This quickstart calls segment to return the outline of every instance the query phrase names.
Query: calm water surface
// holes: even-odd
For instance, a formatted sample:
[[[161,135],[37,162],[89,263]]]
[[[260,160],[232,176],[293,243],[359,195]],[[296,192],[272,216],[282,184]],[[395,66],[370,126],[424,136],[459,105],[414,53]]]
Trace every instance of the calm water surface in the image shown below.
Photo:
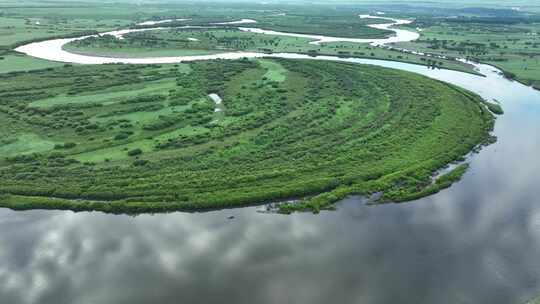
[[[505,304],[520,303],[540,292],[540,135],[540,92],[503,79],[486,66],[479,67],[489,77],[483,78],[451,71],[433,70],[408,64],[350,59],[345,61],[376,64],[409,70],[454,83],[501,102],[506,113],[498,119],[495,132],[500,140],[472,158],[471,167],[461,182],[434,196],[410,203],[367,206],[361,198],[350,198],[338,203],[338,210],[317,215],[307,214],[279,215],[258,213],[255,207],[203,213],[176,213],[160,215],[123,216],[57,211],[16,212],[0,208],[0,303],[76,303],[415,303],[478,303]]]

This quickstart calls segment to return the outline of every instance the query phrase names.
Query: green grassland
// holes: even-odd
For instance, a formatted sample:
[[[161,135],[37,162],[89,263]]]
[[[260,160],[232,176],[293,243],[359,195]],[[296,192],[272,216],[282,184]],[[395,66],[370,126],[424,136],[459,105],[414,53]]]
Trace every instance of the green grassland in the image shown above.
[[[392,34],[392,32],[373,28],[367,26],[368,24],[379,23],[384,23],[389,21],[376,19],[360,19],[358,15],[353,13],[349,14],[326,14],[316,15],[296,13],[281,15],[269,15],[260,17],[257,24],[248,24],[244,26],[248,27],[250,26],[278,31],[299,33],[306,34],[316,34],[328,36],[356,38],[383,38]]]
[[[24,71],[36,69],[44,69],[53,67],[57,67],[62,65],[62,63],[55,62],[44,60],[39,59],[32,57],[20,54],[10,54],[8,55],[0,56],[0,73],[7,73],[11,72]]]
[[[0,205],[14,209],[47,208],[112,212],[155,212],[177,210],[198,210],[256,204],[302,197],[301,204],[285,204],[282,211],[307,210],[317,211],[350,194],[384,193],[381,201],[401,201],[425,196],[449,185],[463,174],[465,167],[442,178],[433,186],[431,174],[450,162],[460,159],[477,145],[487,141],[495,120],[479,97],[452,86],[411,73],[373,66],[306,60],[262,60],[210,61],[171,65],[133,65],[65,66],[28,72],[14,72],[0,75],[0,154]],[[208,94],[217,94],[224,100],[220,105],[209,98]]]
[[[443,20],[436,20],[429,18],[425,20],[419,19],[413,26],[422,27],[421,38],[417,41],[399,44],[400,47],[449,56],[468,58],[473,60],[487,63],[498,67],[505,71],[505,75],[509,78],[515,79],[540,89],[540,23],[515,23],[507,24],[508,20],[491,20],[480,22],[469,21]]]
[[[323,8],[310,8],[291,6],[286,9],[292,16],[281,16],[282,9],[277,6],[232,4],[227,7],[216,3],[197,4],[189,3],[174,4],[170,3],[166,5],[146,3],[142,5],[135,5],[131,3],[104,3],[82,2],[78,3],[60,2],[49,2],[45,3],[28,1],[0,5],[0,58],[0,73],[38,69],[55,66],[57,64],[22,56],[11,51],[18,46],[29,42],[61,37],[70,37],[128,27],[142,21],[166,19],[187,18],[192,20],[182,23],[195,25],[238,20],[244,18],[254,18],[261,21],[269,28],[289,31],[300,30],[313,33],[332,34],[341,33],[346,36],[357,37],[384,37],[388,32],[367,27],[365,21],[358,18],[356,13],[342,10],[327,10]],[[125,48],[121,55],[134,56],[171,56],[205,54],[215,54],[217,50],[191,49],[144,49],[138,48]],[[111,50],[100,52],[105,56],[117,56],[118,52]],[[363,9],[358,13],[367,13]]]
[[[15,44],[22,41],[29,41],[52,36],[61,35],[92,30],[101,31],[129,25],[129,20],[108,20],[106,21],[90,19],[66,19],[59,16],[55,18],[50,17],[44,18],[28,18],[0,17],[0,46],[7,46]]]
[[[33,58],[11,51],[16,47],[25,43],[53,38],[74,36],[126,27],[131,24],[136,16],[134,11],[115,14],[121,10],[95,5],[88,7],[84,4],[74,4],[58,6],[38,5],[30,7],[13,5],[3,9],[0,7],[0,73],[32,70],[58,66],[58,63]]]
[[[372,28],[365,26],[368,21],[359,19],[357,14],[369,12],[364,9],[355,9],[354,13],[347,9],[333,9],[329,10],[324,7],[283,6],[253,4],[249,5],[231,3],[226,7],[218,3],[169,3],[165,4],[155,3],[144,3],[139,5],[131,3],[93,3],[89,2],[71,3],[52,2],[45,3],[0,5],[0,46],[11,45],[18,42],[91,30],[101,32],[117,28],[124,28],[142,21],[181,18],[192,19],[183,23],[193,25],[232,21],[244,18],[253,18],[260,21],[263,26],[273,29],[332,35],[339,34],[352,37],[385,37],[389,32]],[[370,19],[369,23],[378,22]],[[279,15],[285,11],[287,15]]]
[[[38,69],[57,65],[57,64],[13,54],[9,50],[25,42],[57,37],[75,36],[84,33],[94,33],[133,26],[140,21],[181,18],[189,18],[189,21],[169,24],[169,26],[190,25],[207,25],[213,22],[222,22],[249,18],[256,19],[259,23],[242,25],[283,31],[360,38],[378,38],[390,35],[388,31],[378,30],[365,26],[369,23],[387,22],[382,20],[358,18],[358,14],[370,13],[370,9],[362,6],[316,6],[240,4],[223,5],[208,3],[201,5],[187,3],[162,5],[156,4],[133,5],[128,3],[100,4],[90,2],[76,3],[53,2],[38,5],[30,0],[18,5],[12,4],[0,10],[0,56],[5,58],[0,61],[0,73],[5,72]],[[198,33],[175,30],[133,34],[127,43],[118,43],[101,41],[84,45],[68,45],[68,49],[77,53],[117,57],[141,57],[213,54],[225,51],[240,50],[275,52],[294,52],[370,58],[401,61],[474,73],[471,66],[449,60],[439,60],[433,61],[429,58],[352,43],[331,43],[320,46],[308,45],[306,39],[241,33],[231,28],[209,31],[210,37],[204,36],[203,30]],[[190,41],[186,38],[196,38],[200,41]]]
[[[68,51],[81,54],[114,57],[142,57],[165,56],[200,55],[237,51],[251,51],[269,53],[277,52],[294,53],[301,53],[313,55],[329,55],[345,57],[355,57],[399,61],[430,66],[436,68],[446,68],[465,72],[474,73],[471,66],[457,61],[443,59],[433,60],[429,57],[410,54],[369,45],[349,42],[336,42],[319,45],[309,44],[310,39],[304,38],[261,34],[245,32],[232,28],[208,29],[189,29],[174,28],[170,29],[146,31],[127,34],[122,40],[109,35],[105,35],[72,42],[63,47]]]

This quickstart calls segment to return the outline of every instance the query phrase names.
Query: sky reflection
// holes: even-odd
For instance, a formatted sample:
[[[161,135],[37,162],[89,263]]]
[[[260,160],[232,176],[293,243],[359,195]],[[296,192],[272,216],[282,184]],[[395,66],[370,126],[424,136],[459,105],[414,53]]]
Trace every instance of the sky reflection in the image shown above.
[[[533,204],[535,195],[521,191],[509,202],[498,192],[485,196],[485,186],[474,184],[475,172],[471,172],[462,183],[436,196],[410,204],[367,207],[358,198],[350,198],[340,204],[338,211],[318,215],[302,214],[287,216],[260,214],[251,208],[196,214],[177,213],[157,216],[145,215],[135,217],[51,211],[16,212],[1,210],[0,259],[0,293],[4,303],[147,303],[154,300],[163,303],[209,303],[220,302],[243,303],[287,303],[291,298],[296,303],[385,303],[398,301],[404,303],[517,303],[532,295],[539,287],[540,262],[537,258],[540,251],[540,209]],[[233,221],[226,218],[231,214],[237,216]]]

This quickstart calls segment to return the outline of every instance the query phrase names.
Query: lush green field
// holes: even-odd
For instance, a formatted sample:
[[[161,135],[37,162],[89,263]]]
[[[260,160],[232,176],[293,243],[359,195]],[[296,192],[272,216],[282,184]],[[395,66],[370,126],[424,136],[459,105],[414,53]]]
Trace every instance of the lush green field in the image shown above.
[[[183,23],[193,25],[232,21],[248,18],[252,18],[260,21],[259,25],[274,29],[332,35],[338,35],[353,37],[383,37],[390,32],[371,28],[366,26],[367,22],[372,23],[378,20],[365,20],[358,18],[358,14],[369,12],[365,9],[357,8],[352,11],[347,8],[336,8],[329,10],[325,7],[287,6],[253,4],[249,5],[234,3],[229,4],[225,7],[219,3],[145,3],[141,5],[130,3],[93,3],[89,2],[71,3],[54,2],[46,3],[33,3],[29,2],[17,4],[9,4],[4,7],[0,3],[0,46],[8,46],[18,42],[73,33],[83,31],[93,30],[101,32],[117,28],[123,28],[141,21],[167,19],[185,18],[190,20]]]
[[[27,18],[5,17],[0,17],[0,46],[8,46],[23,41],[28,41],[40,38],[79,32],[90,30],[102,31],[119,27],[127,26],[130,22],[126,20],[109,20],[105,21],[90,19],[66,19],[59,16],[54,18],[50,17],[44,18]]]
[[[176,29],[156,30],[126,34],[123,40],[109,35],[89,38],[72,42],[63,47],[68,51],[87,55],[117,57],[142,57],[165,56],[200,55],[237,51],[250,51],[270,53],[274,52],[301,53],[316,55],[329,55],[345,57],[356,57],[399,61],[467,72],[474,72],[471,66],[452,60],[439,59],[434,61],[430,58],[372,46],[364,43],[341,42],[327,43],[320,45],[309,44],[311,39],[244,32],[234,28],[208,29]]]
[[[37,5],[31,1],[25,1],[19,5],[11,4],[0,12],[0,56],[6,57],[0,64],[0,73],[25,69],[37,69],[55,65],[26,58],[8,56],[10,49],[22,43],[38,39],[67,36],[97,31],[101,32],[118,28],[125,28],[141,21],[180,18],[192,19],[169,26],[187,25],[206,25],[210,23],[237,20],[244,18],[256,19],[259,23],[242,25],[284,31],[361,38],[387,36],[388,32],[366,27],[367,23],[384,22],[376,19],[360,19],[357,15],[372,12],[371,8],[360,5],[356,6],[324,6],[237,4],[231,4],[225,8],[219,4],[156,4],[134,5],[128,3],[99,5],[89,2],[74,4],[60,2]],[[223,51],[240,50],[283,52],[294,52],[370,58],[401,61],[469,72],[473,72],[471,67],[451,60],[432,60],[424,57],[352,43],[332,43],[319,46],[306,44],[307,39],[272,36],[264,36],[223,30],[209,31],[210,38],[201,33],[174,30],[166,31],[132,34],[129,43],[104,43],[70,46],[66,48],[79,53],[106,56],[144,57],[159,56],[174,56],[218,53]],[[186,40],[186,38],[198,38],[199,42]],[[416,17],[413,13],[402,17]],[[151,39],[158,39],[151,43]]]
[[[35,69],[43,69],[45,68],[61,66],[62,64],[60,63],[43,60],[27,56],[20,54],[7,54],[9,55],[0,56],[0,73],[5,73],[17,71],[25,71]]]
[[[505,71],[507,77],[518,80],[527,84],[540,88],[540,23],[516,23],[511,19],[500,18],[492,20],[488,19],[478,19],[448,20],[444,21],[429,18],[418,20],[413,26],[423,28],[421,40],[413,42],[399,44],[400,47],[449,56],[467,58],[497,66]]]
[[[463,173],[454,173],[432,186],[431,174],[451,161],[459,159],[478,144],[487,140],[494,120],[478,97],[446,84],[410,73],[370,66],[303,60],[265,60],[213,61],[171,65],[133,65],[65,66],[36,72],[3,74],[0,84],[0,153],[4,156],[0,161],[1,205],[17,209],[38,208],[57,208],[114,212],[132,212],[203,209],[246,205],[293,198],[305,198],[299,205],[284,205],[283,210],[308,209],[316,211],[349,194],[384,192],[383,200],[400,201],[424,196],[448,185]],[[220,104],[209,97],[212,92],[224,99]]]
[[[57,66],[60,64],[31,58],[20,54],[16,54],[12,50],[21,44],[51,38],[70,36],[79,36],[86,33],[109,30],[126,27],[131,24],[136,16],[136,11],[128,10],[99,5],[78,4],[48,5],[33,5],[29,6],[12,4],[7,8],[0,8],[0,59],[0,73],[15,71],[31,70]]]
[[[278,31],[299,33],[306,34],[315,34],[338,37],[363,38],[384,38],[393,32],[367,27],[368,24],[379,23],[385,23],[385,20],[371,19],[360,19],[358,15],[353,13],[347,14],[340,13],[336,14],[333,10],[329,13],[321,13],[314,15],[307,13],[292,13],[280,15],[278,14],[263,16],[260,17],[257,24],[247,24],[246,27],[250,26]]]

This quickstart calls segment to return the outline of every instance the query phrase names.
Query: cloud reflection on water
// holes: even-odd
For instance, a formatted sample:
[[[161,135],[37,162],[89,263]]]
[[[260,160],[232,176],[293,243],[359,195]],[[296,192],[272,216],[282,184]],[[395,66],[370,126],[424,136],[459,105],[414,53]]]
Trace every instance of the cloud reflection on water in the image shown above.
[[[487,184],[474,182],[479,173],[474,167],[462,183],[436,196],[411,204],[366,207],[355,197],[344,201],[336,212],[327,212],[320,215],[300,214],[289,216],[259,214],[252,208],[197,214],[178,213],[163,215],[144,215],[136,217],[54,211],[17,212],[1,210],[0,261],[0,293],[4,303],[179,303],[207,303],[220,302],[243,303],[287,303],[292,299],[297,303],[390,303],[517,303],[539,287],[540,262],[537,258],[540,251],[540,209],[534,205],[535,195],[521,190],[522,184],[517,182],[487,190],[493,195],[486,195]],[[510,189],[519,189],[508,202],[505,195]],[[225,218],[230,214],[237,216],[233,221]]]

